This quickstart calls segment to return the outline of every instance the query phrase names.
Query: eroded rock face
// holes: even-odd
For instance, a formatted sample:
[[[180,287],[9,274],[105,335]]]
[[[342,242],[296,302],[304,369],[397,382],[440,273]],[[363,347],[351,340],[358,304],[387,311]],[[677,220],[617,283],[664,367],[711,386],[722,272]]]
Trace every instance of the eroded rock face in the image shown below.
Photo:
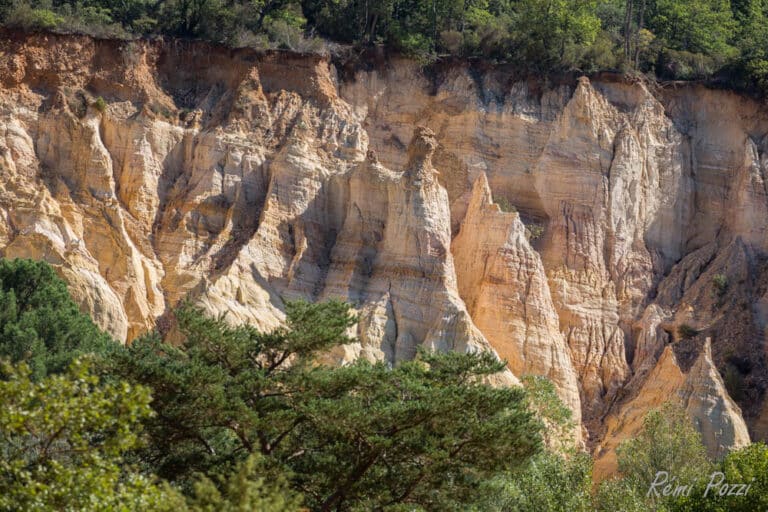
[[[526,231],[518,213],[504,213],[493,201],[487,180],[484,173],[476,179],[467,213],[452,247],[455,257],[460,294],[465,301],[473,320],[499,354],[509,362],[509,366],[515,375],[544,375],[556,385],[560,398],[574,413],[574,421],[580,425],[581,413],[579,385],[569,349],[561,332],[544,268],[539,255],[530,245]]]
[[[490,346],[475,326],[459,294],[451,249],[450,214],[447,192],[439,182],[431,160],[438,145],[433,132],[425,127],[415,131],[404,173],[394,173],[381,166],[372,155],[353,172],[349,179],[348,209],[331,255],[324,297],[340,297],[361,306],[360,341],[369,357],[384,358],[393,362],[414,357],[417,346],[440,350],[477,351]]]
[[[642,426],[643,419],[648,410],[661,407],[665,402],[674,401],[684,408],[701,434],[709,455],[714,458],[720,458],[730,449],[746,446],[751,440],[739,407],[729,396],[722,379],[712,359],[711,342],[708,337],[694,363],[686,372],[670,345],[664,350],[656,365],[635,397],[623,405],[617,412],[606,420],[607,433],[598,454],[594,470],[595,478],[599,481],[616,471],[616,448],[621,441],[631,438]]]
[[[267,329],[281,324],[285,300],[344,298],[358,310],[357,342],[329,355],[340,363],[359,357],[395,362],[412,357],[419,347],[447,350],[493,350],[510,363],[502,383],[517,383],[516,375],[547,375],[585,430],[587,444],[610,453],[617,440],[633,433],[645,412],[668,396],[678,396],[695,418],[712,453],[745,443],[748,425],[755,439],[768,436],[768,367],[764,351],[768,320],[768,193],[766,186],[768,111],[736,94],[691,86],[661,92],[606,76],[556,84],[518,79],[503,68],[444,67],[428,78],[415,63],[397,58],[374,70],[347,71],[340,82],[335,66],[322,57],[231,51],[196,43],[94,41],[84,37],[33,35],[0,40],[0,250],[3,256],[46,259],[63,275],[81,306],[118,339],[127,341],[152,328],[178,301],[190,296],[212,313]],[[732,390],[718,376],[727,373]]]

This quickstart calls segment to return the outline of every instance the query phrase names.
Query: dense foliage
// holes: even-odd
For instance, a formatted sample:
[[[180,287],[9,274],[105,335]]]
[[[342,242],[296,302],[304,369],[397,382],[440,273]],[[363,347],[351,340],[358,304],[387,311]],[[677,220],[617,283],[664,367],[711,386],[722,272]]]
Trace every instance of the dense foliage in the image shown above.
[[[121,466],[121,456],[138,443],[141,420],[150,415],[148,390],[125,383],[101,385],[87,363],[77,363],[67,372],[33,381],[28,366],[22,364],[15,368],[8,364],[3,367],[0,383],[0,454],[0,510],[48,511],[115,510],[141,511],[145,510],[174,511],[173,493],[166,487],[156,485],[153,480]]]
[[[708,459],[701,438],[684,411],[670,403],[660,409],[650,411],[644,419],[643,428],[636,438],[623,442],[618,451],[619,477],[600,483],[594,498],[595,507],[599,511],[645,512],[649,510],[663,512],[741,512],[765,510],[768,505],[768,447],[763,443],[755,443],[730,453],[717,462]]]
[[[100,331],[86,314],[81,313],[69,294],[66,285],[47,263],[29,260],[0,260],[0,357],[15,362],[26,361],[34,378],[39,378],[49,373],[66,370],[71,360],[78,355],[93,352],[100,352],[112,344],[109,336]]]
[[[175,314],[186,341],[176,349],[152,335],[135,341],[127,350],[114,353],[109,372],[152,389],[155,417],[148,422],[149,445],[135,454],[139,460],[165,478],[185,488],[197,471],[210,475],[224,475],[234,463],[254,454],[264,458],[266,474],[288,475],[293,488],[301,492],[312,510],[382,509],[406,502],[430,510],[459,510],[476,500],[479,484],[492,475],[517,466],[540,448],[539,425],[529,410],[522,389],[492,388],[481,381],[504,367],[489,354],[422,354],[415,360],[390,368],[386,364],[361,361],[337,369],[316,364],[320,353],[349,339],[344,333],[353,321],[345,304],[332,301],[324,304],[288,303],[286,328],[263,334],[250,327],[228,327],[223,321],[207,318],[187,304]]]
[[[340,368],[323,364],[324,356],[337,345],[351,341],[345,334],[354,321],[346,304],[333,301],[321,304],[288,303],[286,326],[264,334],[248,326],[231,327],[221,318],[212,320],[187,303],[176,310],[178,346],[167,345],[157,334],[146,335],[125,348],[112,343],[80,315],[62,283],[46,264],[18,260],[0,262],[2,299],[17,313],[0,317],[0,346],[9,349],[20,339],[10,327],[20,323],[44,348],[11,360],[7,349],[0,368],[0,511],[136,511],[219,512],[250,510],[272,512],[381,510],[404,511],[546,512],[551,511],[750,511],[768,508],[768,447],[761,442],[733,452],[718,462],[708,459],[699,435],[684,412],[670,404],[647,415],[640,434],[619,446],[619,476],[593,488],[591,458],[563,441],[574,427],[551,382],[541,377],[523,376],[523,388],[495,388],[484,383],[504,366],[488,354],[420,353],[415,360],[394,366],[360,361]],[[648,490],[660,471],[667,471],[692,491],[674,496],[649,495]],[[739,496],[706,493],[709,477],[719,471],[725,482],[750,484],[749,492]],[[60,325],[70,337],[47,343],[47,324]],[[42,360],[47,363],[34,372],[29,364]]]
[[[617,507],[629,510],[655,510],[660,507],[667,506],[671,500],[647,493],[660,471],[665,471],[683,484],[693,482],[710,474],[713,469],[713,464],[707,457],[701,438],[684,411],[670,402],[660,409],[650,411],[644,419],[643,427],[636,437],[622,443],[617,450],[618,468],[621,476],[619,480],[604,482],[601,487],[598,500],[601,504],[601,510],[617,510]]]
[[[321,50],[324,40],[357,45],[380,44],[430,60],[438,55],[476,56],[512,63],[536,72],[571,69],[636,71],[667,79],[719,78],[736,87],[765,91],[768,86],[768,0],[119,0],[0,0],[0,20],[5,26],[32,29],[85,32],[106,37],[129,37],[158,34],[207,39],[237,46],[275,46],[304,51]]]
[[[535,512],[554,511],[589,512],[594,510],[591,489],[591,480],[592,461],[588,453],[574,452],[563,454],[551,451],[542,451],[514,470],[496,478],[486,485],[485,500],[476,510],[480,512]]]
[[[152,416],[149,389],[118,381],[103,382],[93,370],[92,362],[76,359],[67,371],[34,381],[26,364],[12,365],[5,363],[0,372],[0,454],[0,511],[48,512],[53,510],[70,512],[111,511],[136,512],[223,512],[241,510],[257,510],[263,512],[298,512],[301,498],[280,478],[266,483],[255,458],[249,458],[237,465],[228,477],[221,480],[218,485],[204,476],[196,477],[192,491],[185,497],[149,472],[142,472],[127,462],[125,456],[140,444],[144,420]]]

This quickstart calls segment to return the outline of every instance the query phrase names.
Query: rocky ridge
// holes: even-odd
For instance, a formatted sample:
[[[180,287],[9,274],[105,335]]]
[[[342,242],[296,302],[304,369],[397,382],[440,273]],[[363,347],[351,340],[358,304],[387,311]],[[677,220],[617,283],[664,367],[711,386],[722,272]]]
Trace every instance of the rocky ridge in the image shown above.
[[[281,323],[285,300],[343,298],[358,309],[357,343],[330,355],[340,361],[361,357],[394,361],[412,357],[419,346],[444,350],[493,350],[510,363],[505,384],[529,373],[549,376],[583,428],[583,439],[599,458],[600,471],[611,472],[613,447],[637,429],[644,412],[676,396],[694,417],[712,454],[767,436],[765,339],[768,313],[766,151],[768,110],[737,94],[692,85],[658,90],[606,76],[559,83],[522,78],[501,67],[479,69],[465,62],[425,72],[411,61],[395,58],[370,69],[346,69],[342,80],[335,64],[321,57],[221,49],[200,43],[100,41],[77,36],[9,35],[0,40],[0,244],[2,256],[43,258],[58,268],[83,308],[118,339],[127,341],[159,323],[162,328],[173,305],[188,295],[212,313],[267,329]]]

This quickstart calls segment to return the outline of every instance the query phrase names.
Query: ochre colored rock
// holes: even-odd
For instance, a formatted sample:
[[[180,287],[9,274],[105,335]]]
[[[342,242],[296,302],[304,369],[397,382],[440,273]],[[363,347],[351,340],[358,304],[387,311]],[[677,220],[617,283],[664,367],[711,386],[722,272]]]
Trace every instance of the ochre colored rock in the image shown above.
[[[502,212],[492,201],[491,192],[484,172],[476,179],[467,212],[458,235],[452,244],[459,285],[459,290],[475,323],[501,357],[507,360],[514,375],[543,375],[552,380],[563,403],[572,410],[574,423],[581,424],[581,406],[577,376],[565,338],[559,329],[558,316],[555,310],[543,264],[537,252],[531,248],[519,214]]]
[[[746,446],[751,440],[739,407],[729,396],[722,379],[712,360],[711,341],[707,338],[700,354],[691,368],[685,372],[680,366],[672,346],[668,345],[637,395],[606,420],[607,433],[603,442],[596,452],[598,456],[593,471],[596,480],[600,481],[616,471],[616,447],[622,441],[630,438],[642,428],[643,419],[648,410],[661,408],[667,402],[679,403],[693,420],[711,457],[720,458],[731,449]]]
[[[744,443],[748,426],[756,440],[768,437],[768,405],[760,389],[768,374],[764,354],[768,329],[768,193],[766,189],[768,110],[748,98],[695,85],[663,90],[609,76],[553,84],[533,79],[519,80],[502,66],[482,70],[455,62],[427,77],[418,64],[399,57],[373,69],[337,68],[327,57],[223,49],[198,42],[95,40],[87,37],[37,34],[0,39],[0,255],[48,260],[67,281],[78,304],[117,339],[127,342],[151,328],[187,296],[215,315],[268,330],[282,324],[286,300],[344,298],[358,312],[357,342],[327,355],[338,364],[360,357],[395,362],[412,357],[419,347],[460,351],[493,350],[510,364],[499,384],[515,384],[523,374],[547,375],[584,430],[584,441],[608,460],[617,442],[636,431],[645,412],[668,395],[680,396],[714,454]],[[744,382],[734,404],[718,375],[727,371]],[[690,348],[687,359],[672,352],[672,343]]]

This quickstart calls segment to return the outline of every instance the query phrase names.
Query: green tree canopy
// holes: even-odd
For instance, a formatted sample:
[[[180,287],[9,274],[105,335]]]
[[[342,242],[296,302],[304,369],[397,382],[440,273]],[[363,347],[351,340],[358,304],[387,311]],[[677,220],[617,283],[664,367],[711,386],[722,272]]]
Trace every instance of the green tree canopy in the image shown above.
[[[342,43],[361,46],[377,44],[414,56],[425,63],[446,54],[508,62],[524,70],[545,73],[567,70],[641,72],[664,79],[716,79],[750,91],[768,91],[767,27],[768,4],[767,0],[162,0],[58,0],[52,1],[0,0],[0,24],[16,28],[89,33],[96,36],[128,38],[151,34],[165,34],[187,38],[198,38],[231,45],[315,51],[326,47],[318,36]]]
[[[185,506],[182,498],[168,488],[122,465],[122,454],[137,445],[142,427],[141,421],[151,414],[148,389],[121,382],[101,385],[87,362],[75,362],[67,372],[33,381],[29,367],[25,363],[14,367],[7,363],[2,366],[0,423],[0,511],[103,511],[110,510],[133,511],[173,511]]]
[[[667,46],[675,50],[680,50],[697,53],[725,55],[732,52],[733,48],[729,44],[736,28],[729,0],[656,0],[651,11],[649,27],[652,32],[665,40]]]
[[[526,62],[535,63],[542,69],[548,69],[563,61],[576,63],[579,59],[575,54],[579,48],[588,47],[596,38],[600,28],[600,20],[596,14],[596,2],[592,0],[554,0],[543,2],[539,0],[521,0],[515,4],[516,15],[514,27],[515,43],[520,49]]]
[[[504,365],[489,354],[422,354],[415,360],[390,368],[386,364],[361,361],[336,369],[318,364],[318,357],[330,348],[350,341],[345,332],[354,321],[346,304],[332,301],[324,304],[288,303],[286,327],[263,334],[248,326],[231,328],[221,319],[209,319],[187,304],[176,313],[185,340],[179,348],[166,345],[156,336],[148,336],[113,354],[109,369],[120,377],[152,388],[156,415],[148,422],[150,438],[147,448],[136,453],[140,460],[163,476],[188,488],[195,471],[211,475],[228,473],[232,465],[256,453],[266,458],[265,475],[285,475],[313,510],[377,509],[406,503],[429,510],[459,509],[476,499],[480,482],[497,472],[516,467],[540,448],[539,424],[528,409],[524,390],[517,388],[494,388],[482,383],[484,378],[502,370]]]
[[[618,470],[626,478],[637,481],[639,486],[647,488],[654,480],[659,471],[668,471],[682,481],[693,481],[714,467],[707,456],[700,434],[695,428],[691,420],[683,409],[670,402],[659,409],[649,411],[644,419],[642,429],[635,437],[622,443],[617,450]]]
[[[64,282],[58,277],[50,265],[44,262],[20,259],[10,260],[0,258],[0,357],[8,358],[13,362],[24,361],[29,364],[33,378],[40,378],[48,373],[64,371],[75,356],[92,352],[102,352],[113,344],[109,336],[98,329],[88,316],[82,313],[71,297]]]
[[[692,485],[710,475],[715,466],[708,458],[700,435],[685,411],[677,404],[669,402],[659,409],[649,411],[644,419],[642,428],[635,437],[621,443],[617,451],[619,477],[601,483],[595,500],[600,511],[625,510],[629,512],[648,510],[667,510],[674,505],[677,496],[664,496],[659,487],[653,487],[659,492],[649,492],[653,483],[662,481],[656,479],[660,472],[666,472],[667,478],[683,485]]]
[[[227,475],[218,477],[218,482],[204,476],[200,477],[193,485],[193,494],[188,500],[189,512],[241,512],[245,511],[272,512],[298,512],[306,509],[302,507],[302,496],[290,488],[288,481],[283,475],[264,477],[270,474],[264,458],[255,453],[234,467]]]
[[[592,460],[588,454],[579,452],[570,453],[565,455],[552,452],[541,452],[515,470],[496,481],[495,486],[490,492],[494,497],[493,502],[481,509],[485,512],[530,512],[555,511],[590,512],[594,510],[591,493],[591,478]]]
[[[762,441],[729,453],[710,473],[702,474],[689,496],[681,496],[671,502],[669,509],[673,512],[749,512],[759,510],[765,510],[768,506],[768,447]],[[719,495],[722,484],[729,485],[749,485],[748,489],[734,489],[734,491],[744,491],[740,494]]]

